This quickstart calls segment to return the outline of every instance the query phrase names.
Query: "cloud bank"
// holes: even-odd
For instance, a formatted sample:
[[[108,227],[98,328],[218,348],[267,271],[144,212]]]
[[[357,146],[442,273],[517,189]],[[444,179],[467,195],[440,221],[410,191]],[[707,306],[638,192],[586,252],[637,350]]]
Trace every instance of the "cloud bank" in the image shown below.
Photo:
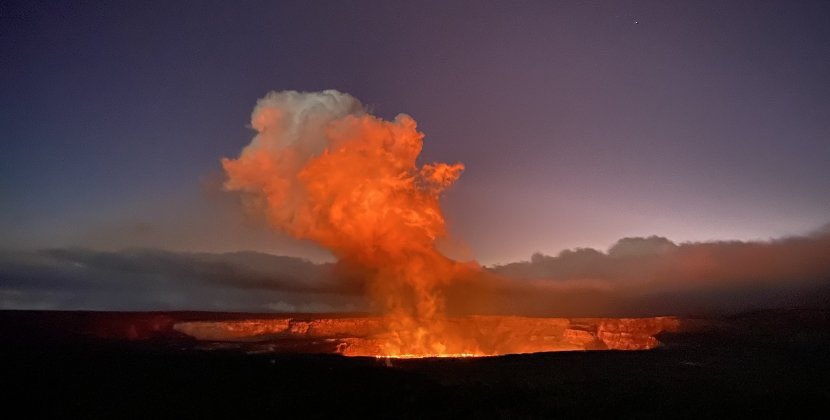
[[[361,300],[357,296],[361,286],[355,278],[336,264],[316,264],[303,259],[252,252],[222,253],[186,253],[147,249],[133,249],[113,252],[74,248],[29,251],[4,251],[0,257],[0,309],[177,310],[292,312],[349,312],[363,310]]]
[[[536,253],[527,261],[492,267],[490,271],[502,277],[492,283],[525,297],[515,299],[528,310],[578,313],[583,310],[602,313],[645,314],[665,313],[680,314],[707,312],[730,312],[760,308],[827,304],[827,290],[830,285],[830,230],[825,228],[811,235],[756,242],[728,241],[685,243],[677,244],[665,238],[656,236],[619,239],[606,253],[590,248],[566,250],[554,257]]]
[[[658,236],[620,239],[606,251],[587,248],[566,250],[553,257],[536,253],[531,260],[487,268],[480,276],[460,280],[446,289],[447,307],[450,314],[479,313],[542,316],[637,316],[668,314],[687,315],[735,312],[768,308],[815,306],[830,307],[830,228],[809,235],[758,242],[728,242],[676,243]],[[317,264],[302,259],[251,252],[212,254],[139,249],[110,252],[74,248],[27,251],[5,250],[0,255],[0,309],[182,310],[274,312],[361,312],[370,309],[364,296],[365,274],[340,264]]]

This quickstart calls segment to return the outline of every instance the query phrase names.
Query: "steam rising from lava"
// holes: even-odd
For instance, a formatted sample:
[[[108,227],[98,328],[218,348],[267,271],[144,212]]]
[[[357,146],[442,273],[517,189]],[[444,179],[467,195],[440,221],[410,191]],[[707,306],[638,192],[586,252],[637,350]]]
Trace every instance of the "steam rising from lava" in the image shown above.
[[[250,208],[263,211],[271,225],[296,237],[315,241],[331,250],[342,262],[365,270],[368,274],[367,292],[372,301],[389,318],[388,333],[382,344],[385,355],[420,354],[476,353],[475,343],[466,343],[447,330],[443,287],[455,280],[475,272],[477,267],[448,259],[436,250],[435,240],[446,234],[445,223],[439,204],[439,195],[456,181],[465,167],[461,164],[432,163],[418,166],[416,160],[422,149],[423,134],[417,131],[415,120],[402,113],[392,121],[386,121],[368,113],[358,100],[348,94],[328,90],[316,93],[272,92],[259,100],[252,114],[251,123],[257,134],[237,159],[222,159],[227,178],[225,189],[244,193],[245,202]]]

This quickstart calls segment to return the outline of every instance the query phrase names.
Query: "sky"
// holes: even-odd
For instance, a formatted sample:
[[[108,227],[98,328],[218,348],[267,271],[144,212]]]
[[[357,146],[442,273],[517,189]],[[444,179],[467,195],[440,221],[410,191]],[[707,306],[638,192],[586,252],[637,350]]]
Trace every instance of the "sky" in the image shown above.
[[[486,2],[67,2],[11,1],[0,4],[0,134],[0,210],[3,248],[17,250],[76,247],[106,252],[132,248],[216,252],[251,250],[331,262],[327,250],[279,234],[240,211],[236,197],[222,191],[221,157],[235,157],[255,134],[248,124],[254,103],[269,91],[337,89],[355,96],[375,114],[390,119],[401,112],[412,116],[426,137],[420,162],[463,162],[467,169],[442,199],[451,236],[442,247],[454,257],[501,265],[582,246],[608,250],[619,238],[658,235],[676,242],[766,239],[813,233],[830,221],[830,5],[824,1],[669,2],[662,1]]]

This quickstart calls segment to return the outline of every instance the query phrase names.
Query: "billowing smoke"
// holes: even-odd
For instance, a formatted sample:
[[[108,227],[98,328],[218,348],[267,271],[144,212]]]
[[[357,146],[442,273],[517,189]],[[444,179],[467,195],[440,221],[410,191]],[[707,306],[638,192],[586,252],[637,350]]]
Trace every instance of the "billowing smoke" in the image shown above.
[[[435,249],[435,240],[445,234],[445,222],[439,204],[439,195],[459,177],[464,167],[460,164],[433,163],[419,166],[416,162],[422,148],[423,134],[417,131],[415,120],[402,113],[392,121],[386,121],[368,113],[358,100],[348,94],[329,90],[315,93],[273,92],[259,100],[252,114],[251,123],[257,134],[237,159],[222,159],[227,176],[226,190],[243,192],[248,208],[263,212],[271,225],[297,238],[312,240],[328,248],[344,263],[366,271],[368,296],[377,308],[387,314],[391,321],[386,351],[389,355],[408,354],[463,353],[466,349],[455,347],[444,327],[445,298],[443,289],[454,280],[466,276],[474,267],[449,260]]]

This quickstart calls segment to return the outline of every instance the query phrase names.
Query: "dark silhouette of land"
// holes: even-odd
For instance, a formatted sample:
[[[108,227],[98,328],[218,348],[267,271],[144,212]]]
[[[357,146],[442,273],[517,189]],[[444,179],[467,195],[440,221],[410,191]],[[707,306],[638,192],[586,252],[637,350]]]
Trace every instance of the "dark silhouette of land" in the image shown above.
[[[41,415],[68,417],[270,417],[293,415],[308,417],[511,417],[642,417],[660,415],[675,417],[724,416],[794,416],[822,409],[830,396],[830,310],[791,309],[765,311],[695,320],[681,332],[660,334],[661,347],[646,351],[563,352],[481,358],[398,360],[345,357],[331,354],[253,353],[241,346],[206,346],[170,328],[176,321],[210,319],[247,319],[252,314],[50,312],[0,311],[0,330],[4,342],[0,356],[3,405],[7,412],[19,408],[26,417]]]

